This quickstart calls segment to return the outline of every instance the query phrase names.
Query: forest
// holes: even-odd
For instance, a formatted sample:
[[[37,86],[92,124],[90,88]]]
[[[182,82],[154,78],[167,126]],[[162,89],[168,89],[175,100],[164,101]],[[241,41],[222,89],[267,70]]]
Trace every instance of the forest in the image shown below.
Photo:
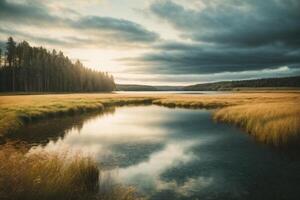
[[[256,79],[250,80],[228,81],[210,83],[206,83],[187,86],[183,88],[183,90],[190,91],[204,91],[231,90],[235,88],[265,88],[263,87],[270,88],[280,88],[284,87],[291,88],[299,88],[300,86],[300,76],[291,76],[293,77],[272,78]]]
[[[107,73],[94,70],[87,68],[78,60],[74,63],[60,51],[53,50],[51,52],[42,47],[32,47],[28,42],[24,41],[19,43],[15,42],[13,38],[9,37],[6,43],[5,49],[0,49],[0,92],[106,92],[113,91],[115,88],[114,78]]]

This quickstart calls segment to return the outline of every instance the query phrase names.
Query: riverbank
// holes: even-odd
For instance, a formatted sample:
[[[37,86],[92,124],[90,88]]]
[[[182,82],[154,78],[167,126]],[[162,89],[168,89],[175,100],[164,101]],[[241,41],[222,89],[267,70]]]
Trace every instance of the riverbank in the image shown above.
[[[40,120],[65,115],[73,115],[86,112],[97,111],[101,112],[106,108],[112,106],[135,105],[154,104],[173,108],[180,107],[198,109],[202,108],[207,109],[214,109],[214,120],[234,124],[241,127],[260,141],[275,145],[287,144],[299,137],[300,129],[299,123],[300,119],[300,109],[298,105],[300,101],[300,92],[283,91],[279,92],[270,91],[265,93],[257,92],[242,92],[219,94],[142,94],[135,93],[131,94],[63,94],[31,95],[13,95],[0,97],[0,135],[4,136],[16,131],[26,124],[36,120]]]
[[[16,148],[9,145],[0,146],[0,199],[7,200],[50,200],[54,199],[59,200],[64,200],[68,199],[77,200],[110,200],[114,199],[127,200],[142,200],[133,188],[117,184],[113,184],[112,178],[104,178],[101,174],[101,170],[93,159],[80,153],[70,154],[66,151],[60,152],[46,152],[44,151],[24,154],[21,147]]]
[[[24,95],[0,96],[0,136],[4,136],[16,131],[26,124],[34,121],[66,115],[73,115],[88,112],[97,111],[102,112],[107,106],[117,106],[135,104],[145,104],[151,102],[153,98],[133,97],[122,97],[114,98],[114,95],[110,94],[59,94],[55,95]]]
[[[44,120],[60,116],[67,116],[96,111],[105,113],[106,109],[117,106],[153,104],[173,108],[180,107],[192,109],[212,109],[213,117],[217,122],[225,122],[239,126],[252,135],[258,140],[273,145],[283,145],[298,144],[299,132],[300,110],[299,106],[300,98],[300,92],[249,92],[245,93],[205,94],[80,94],[15,95],[0,96],[0,134],[3,138],[20,129],[26,124],[39,120]],[[112,184],[110,179],[102,179],[100,170],[93,159],[78,154],[68,157],[66,150],[59,154],[46,152],[33,153],[22,152],[22,148],[18,149],[13,149],[6,145],[0,145],[0,198],[9,200],[16,199],[72,199],[76,200],[89,199],[109,200],[113,199],[128,200],[134,200],[141,199],[133,188],[121,185]]]

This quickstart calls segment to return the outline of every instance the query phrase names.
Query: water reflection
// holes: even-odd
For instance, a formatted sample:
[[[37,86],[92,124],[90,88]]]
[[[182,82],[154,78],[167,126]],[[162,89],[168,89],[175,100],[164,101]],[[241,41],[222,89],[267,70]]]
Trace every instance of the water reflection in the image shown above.
[[[89,122],[90,120],[94,120],[95,117],[99,117],[112,114],[115,112],[115,108],[111,107],[100,113],[98,112],[86,113],[86,114],[56,118],[49,120],[44,120],[37,123],[33,123],[31,124],[25,125],[25,127],[14,133],[9,135],[5,142],[12,142],[17,143],[19,142],[26,145],[28,147],[39,145],[44,146],[51,142],[56,142],[59,140],[63,140],[65,136],[68,132],[73,131],[80,132],[83,127],[83,124]]]
[[[84,153],[88,153],[94,155],[97,160],[104,166],[127,166],[138,162],[143,159],[147,159],[151,153],[162,148],[164,146],[163,139],[165,137],[166,131],[160,128],[159,126],[151,128],[155,123],[163,123],[163,117],[157,117],[159,109],[153,110],[151,114],[148,114],[143,118],[145,107],[130,107],[128,108],[119,108],[116,115],[97,116],[86,121],[80,129],[73,128],[65,131],[63,138],[60,138],[56,141],[51,141],[45,146],[40,146],[33,149],[36,150],[42,148],[50,151],[65,148],[71,149],[74,151],[80,151]]]
[[[27,136],[26,140],[35,144],[40,142],[40,145],[35,146],[31,151],[42,149],[49,151],[57,151],[61,149],[78,150],[93,154],[101,166],[105,166],[110,173],[115,174],[122,183],[136,186],[138,190],[151,199],[215,199],[297,199],[300,195],[298,188],[300,181],[300,157],[291,159],[284,154],[280,154],[267,146],[255,143],[249,136],[229,126],[222,124],[215,124],[211,119],[210,111],[199,110],[171,109],[155,106],[141,106],[139,107],[126,107],[118,108],[105,115],[92,115],[80,117],[53,120],[33,125],[22,131]],[[38,135],[38,139],[27,135],[40,129],[39,133],[52,132],[46,140],[44,136]]]

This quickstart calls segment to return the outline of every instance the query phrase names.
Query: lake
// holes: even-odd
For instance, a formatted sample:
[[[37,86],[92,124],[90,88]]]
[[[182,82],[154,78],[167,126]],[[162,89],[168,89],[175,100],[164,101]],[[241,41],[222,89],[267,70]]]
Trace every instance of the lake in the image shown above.
[[[111,108],[106,112],[101,114],[95,113],[72,117],[59,118],[40,122],[26,126],[20,133],[20,139],[30,145],[30,151],[36,151],[43,149],[50,151],[58,151],[62,150],[77,151],[93,155],[99,164],[108,173],[112,174],[120,183],[135,186],[140,193],[153,200],[169,200],[206,199],[215,200],[238,199],[242,200],[249,199],[267,200],[286,199],[299,199],[300,195],[299,185],[300,181],[300,160],[298,156],[255,142],[251,136],[230,125],[215,123],[212,119],[212,112],[207,110],[173,109],[151,105],[143,106]]]
[[[183,91],[177,90],[179,91],[117,91],[113,93],[120,94],[191,94],[203,94],[208,95],[221,94],[225,94],[232,93],[232,91]]]

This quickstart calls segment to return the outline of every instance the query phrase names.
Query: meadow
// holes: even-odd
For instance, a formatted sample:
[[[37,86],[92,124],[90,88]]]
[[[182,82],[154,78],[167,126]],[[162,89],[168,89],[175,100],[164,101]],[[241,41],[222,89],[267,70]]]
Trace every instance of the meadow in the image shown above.
[[[237,92],[218,94],[145,94],[140,93],[122,94],[113,93],[109,94],[62,94],[32,95],[0,95],[0,145],[0,180],[0,197],[7,200],[14,199],[89,199],[110,200],[114,199],[129,200],[141,199],[133,188],[116,184],[110,179],[103,178],[101,170],[92,158],[79,153],[70,155],[65,151],[58,153],[41,152],[35,153],[27,153],[28,149],[20,147],[18,149],[5,143],[6,137],[21,129],[24,125],[40,120],[46,120],[50,118],[77,115],[88,112],[105,112],[108,108],[129,105],[139,105],[152,104],[174,108],[178,107],[192,109],[210,109],[213,113],[213,119],[217,122],[233,124],[243,129],[259,141],[274,146],[287,146],[299,144],[300,125],[300,91],[261,91],[257,92]]]
[[[278,146],[282,147],[295,146],[299,145],[300,127],[300,93],[296,92],[265,92],[230,93],[221,95],[216,95],[190,96],[186,95],[176,97],[174,96],[170,98],[166,97],[158,100],[154,100],[153,103],[165,106],[172,107],[198,108],[213,109],[213,119],[217,122],[229,123],[241,128],[252,136],[258,141],[269,144],[273,146]]]
[[[12,133],[19,129],[24,125],[33,121],[67,115],[74,115],[86,112],[96,111],[103,112],[106,108],[114,106],[135,105],[154,104],[173,108],[178,107],[198,109],[212,109],[214,120],[228,123],[236,125],[242,128],[260,141],[275,145],[287,144],[294,141],[299,136],[300,130],[300,110],[299,106],[300,100],[300,92],[296,91],[262,91],[258,92],[238,92],[219,94],[139,94],[113,94],[59,94],[37,95],[12,95],[0,96],[0,138],[4,138],[8,134]]]
[[[83,155],[78,152],[68,153],[68,151],[60,152],[42,152],[28,153],[24,156],[25,150],[19,147],[17,149],[10,145],[0,146],[0,199],[7,200],[50,200],[54,199],[59,200],[113,200],[117,199],[124,200],[141,200],[133,187],[126,187],[116,183],[111,177],[102,175],[101,170],[89,155]]]

